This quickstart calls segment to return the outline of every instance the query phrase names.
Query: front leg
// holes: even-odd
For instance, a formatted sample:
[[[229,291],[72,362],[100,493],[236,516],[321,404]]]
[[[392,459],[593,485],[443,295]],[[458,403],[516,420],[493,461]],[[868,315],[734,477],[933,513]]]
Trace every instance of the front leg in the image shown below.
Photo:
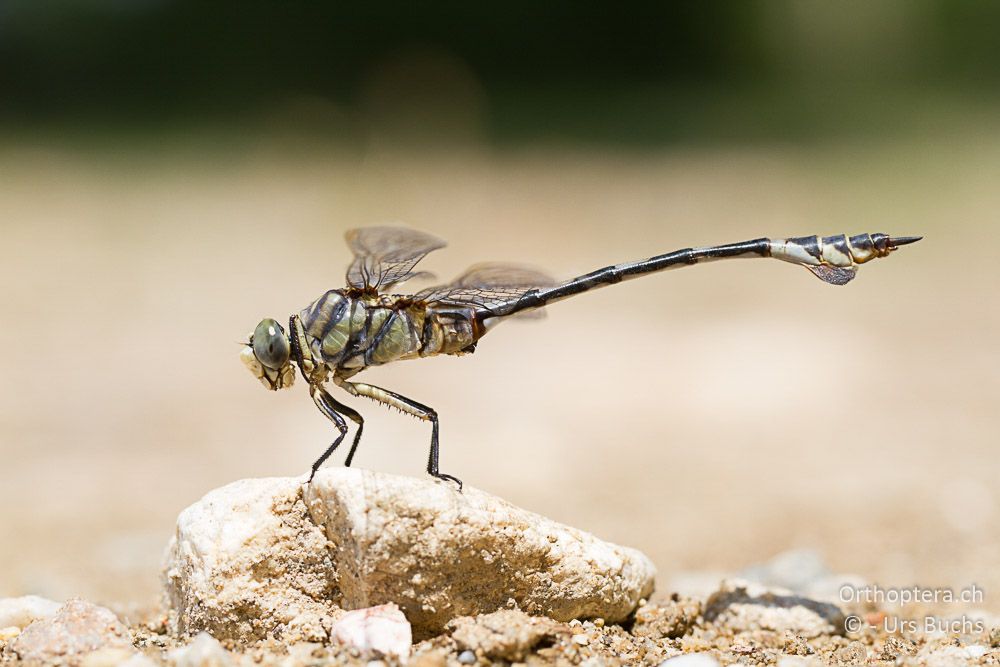
[[[460,491],[463,485],[459,479],[451,475],[439,472],[439,423],[437,413],[431,408],[389,390],[364,383],[355,383],[335,378],[334,382],[353,395],[366,397],[415,417],[432,423],[431,443],[427,468],[427,472],[435,478],[451,481],[457,484]]]
[[[340,433],[335,440],[313,464],[308,483],[312,481],[317,471],[342,442],[348,430],[345,420],[337,411],[335,406],[339,404],[319,385],[310,384],[310,394],[319,410],[334,423]],[[354,447],[358,446],[356,436]]]
[[[335,399],[324,390],[325,400],[334,407],[336,411],[352,420],[358,426],[350,449],[344,463],[345,467],[350,467],[362,436],[364,424],[364,419],[359,412]]]

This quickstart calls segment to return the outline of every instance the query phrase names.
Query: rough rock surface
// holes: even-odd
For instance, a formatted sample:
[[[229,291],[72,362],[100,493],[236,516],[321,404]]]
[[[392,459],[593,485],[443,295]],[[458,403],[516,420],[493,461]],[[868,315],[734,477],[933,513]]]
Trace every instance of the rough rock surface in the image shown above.
[[[110,610],[81,600],[72,600],[63,605],[53,616],[31,623],[11,642],[10,649],[13,655],[25,664],[45,664],[80,665],[87,655],[102,649],[120,649],[131,652],[132,644],[129,631]]]
[[[638,551],[606,543],[589,534],[533,514],[471,487],[460,493],[450,484],[347,468],[324,470],[306,487],[300,479],[282,478],[240,481],[212,492],[182,513],[164,565],[165,586],[174,630],[189,633],[207,630],[218,638],[251,639],[273,636],[323,639],[341,609],[356,609],[394,602],[403,610],[418,637],[440,632],[452,618],[495,611],[514,603],[528,613],[563,620],[600,617],[610,622],[623,621],[652,590],[655,567]]]
[[[604,542],[589,534],[552,521],[471,487],[460,493],[450,484],[341,468],[317,477],[306,491],[306,499],[316,522],[324,526],[338,565],[341,594],[348,609],[395,601],[415,627],[428,632],[438,631],[453,617],[491,612],[509,605],[510,599],[530,615],[545,615],[558,620],[600,617],[612,622],[623,620],[652,589],[655,567],[641,552]]]
[[[448,626],[459,651],[470,651],[488,658],[510,661],[523,661],[530,652],[541,644],[551,644],[561,635],[568,639],[572,634],[564,625],[547,618],[531,617],[518,610],[501,610],[477,617],[465,617],[453,620]]]
[[[331,620],[338,612],[333,602],[337,597],[337,572],[327,550],[325,534],[311,519],[301,496],[301,483],[295,479],[245,479],[211,492],[181,513],[167,553],[163,574],[172,629],[177,633],[194,634],[204,631],[219,639],[252,640],[271,635],[291,640],[325,640]]]
[[[688,598],[683,598],[675,594],[669,600],[656,604],[647,604],[641,607],[636,611],[632,631],[633,636],[646,637],[656,640],[665,638],[670,639],[675,639],[686,635],[697,622],[702,612],[702,606],[699,600]]]

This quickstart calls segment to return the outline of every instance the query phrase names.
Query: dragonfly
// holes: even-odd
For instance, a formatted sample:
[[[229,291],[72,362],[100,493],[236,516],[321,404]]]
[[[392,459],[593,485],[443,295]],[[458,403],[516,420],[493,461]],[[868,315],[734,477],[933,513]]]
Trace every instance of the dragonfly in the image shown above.
[[[480,339],[502,320],[536,312],[553,303],[601,287],[662,271],[713,261],[737,258],[773,258],[804,267],[827,284],[844,285],[854,278],[860,265],[889,255],[899,247],[919,241],[922,237],[892,237],[882,233],[777,239],[763,238],[715,246],[686,248],[641,260],[608,266],[561,283],[539,270],[510,263],[482,263],[473,266],[449,283],[430,287],[408,295],[395,292],[406,280],[429,275],[415,268],[425,256],[447,244],[428,233],[402,227],[379,226],[349,230],[345,239],[354,256],[346,274],[347,287],[329,290],[289,319],[287,329],[274,318],[264,318],[249,337],[240,354],[243,363],[267,389],[275,391],[293,386],[297,366],[318,409],[336,428],[339,434],[312,466],[309,481],[348,435],[347,419],[358,426],[344,464],[350,467],[363,434],[364,420],[359,412],[337,400],[327,389],[331,383],[351,396],[368,398],[432,424],[427,474],[463,487],[460,479],[440,471],[439,418],[434,409],[390,390],[351,379],[362,370],[396,361],[446,355],[464,355],[474,352]]]

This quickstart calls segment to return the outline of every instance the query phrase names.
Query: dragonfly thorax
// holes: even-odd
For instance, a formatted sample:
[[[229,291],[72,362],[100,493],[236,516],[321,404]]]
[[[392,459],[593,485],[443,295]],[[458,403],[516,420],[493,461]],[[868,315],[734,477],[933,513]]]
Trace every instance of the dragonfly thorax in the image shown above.
[[[409,296],[356,294],[349,290],[329,290],[299,313],[305,345],[314,361],[323,365],[336,375],[349,376],[368,366],[383,365],[392,361],[444,354],[461,354],[471,352],[480,333],[474,308],[438,303],[427,303]]]
[[[400,359],[418,356],[421,348],[424,317],[423,308],[407,297],[361,294],[348,290],[330,290],[299,313],[306,345],[314,360],[340,376],[352,374],[367,366],[380,365]]]

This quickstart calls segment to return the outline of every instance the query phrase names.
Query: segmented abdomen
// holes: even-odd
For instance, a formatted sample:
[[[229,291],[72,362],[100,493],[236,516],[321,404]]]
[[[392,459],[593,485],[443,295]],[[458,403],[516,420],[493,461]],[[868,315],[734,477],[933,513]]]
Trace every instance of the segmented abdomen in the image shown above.
[[[418,352],[421,345],[419,333],[422,325],[411,309],[397,307],[377,297],[369,302],[362,298],[349,297],[342,290],[330,290],[299,313],[313,355],[322,360],[332,369],[359,369],[367,366],[384,364]]]
[[[850,237],[842,235],[826,237],[811,236],[776,240],[771,241],[771,257],[804,265],[826,265],[845,268],[888,254],[888,237],[883,234],[862,234]]]

